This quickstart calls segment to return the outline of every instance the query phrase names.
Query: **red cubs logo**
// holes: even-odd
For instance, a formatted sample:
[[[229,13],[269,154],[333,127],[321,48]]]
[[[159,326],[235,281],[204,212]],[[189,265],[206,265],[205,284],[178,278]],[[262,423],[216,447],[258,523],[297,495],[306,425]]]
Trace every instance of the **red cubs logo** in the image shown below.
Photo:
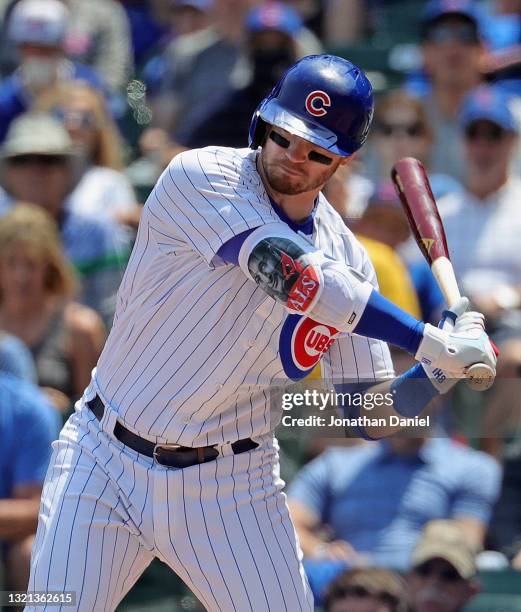
[[[309,318],[303,318],[295,328],[291,343],[293,360],[297,367],[302,370],[308,370],[318,363],[322,355],[330,349],[334,342],[339,331],[333,327],[319,323]]]
[[[331,99],[329,95],[325,92],[321,90],[315,90],[308,95],[305,102],[305,105],[307,112],[316,117],[324,116],[327,112],[326,107],[331,107]]]

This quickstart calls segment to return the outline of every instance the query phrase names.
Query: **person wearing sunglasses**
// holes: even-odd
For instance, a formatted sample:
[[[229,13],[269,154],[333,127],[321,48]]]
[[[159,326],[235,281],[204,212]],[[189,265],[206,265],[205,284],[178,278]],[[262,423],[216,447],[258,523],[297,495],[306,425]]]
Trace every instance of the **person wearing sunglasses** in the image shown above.
[[[399,159],[409,156],[419,159],[427,169],[434,194],[437,198],[449,191],[453,191],[459,188],[459,182],[450,175],[435,170],[431,165],[435,135],[429,120],[425,101],[420,99],[404,90],[394,90],[381,97],[375,109],[374,126],[368,142],[368,147],[365,153],[363,171],[376,185],[389,180],[392,167]]]
[[[110,114],[102,96],[85,81],[72,81],[58,88],[53,89],[39,99],[37,105],[38,110],[50,113],[61,122],[66,129],[73,142],[74,149],[81,161],[81,171],[72,191],[68,194],[66,205],[68,210],[114,221],[123,226],[137,227],[141,210],[129,180],[123,171],[123,144],[116,125]]]
[[[406,584],[400,576],[392,571],[371,567],[343,571],[327,587],[323,605],[324,612],[408,612]]]
[[[427,525],[413,553],[412,568],[407,577],[412,612],[461,612],[480,590],[480,585],[476,578],[477,569],[476,562],[477,549],[472,546],[464,532],[455,522],[448,520],[436,520]]]
[[[519,310],[521,306],[521,263],[518,253],[518,239],[521,226],[519,211],[519,199],[521,195],[521,180],[514,163],[518,143],[519,123],[512,110],[512,101],[497,87],[481,86],[468,94],[459,117],[460,128],[463,134],[464,157],[466,168],[463,191],[447,195],[439,200],[439,204],[451,250],[453,263],[464,288],[487,316],[492,327],[501,327],[501,318],[510,312]]]
[[[439,200],[439,208],[444,224],[454,267],[462,289],[476,307],[485,314],[489,331],[502,351],[500,378],[517,378],[521,361],[521,259],[519,254],[521,181],[515,160],[519,136],[519,121],[513,111],[512,100],[497,86],[482,86],[469,93],[463,104],[459,120],[460,129],[463,134],[463,147],[466,170],[462,192],[448,194]],[[508,414],[511,406],[516,405],[516,398],[512,396],[513,389],[507,390],[500,382],[493,390],[483,426],[487,432],[487,450],[496,454],[502,452],[502,435],[512,427]]]
[[[259,102],[274,86],[282,74],[298,57],[297,40],[303,26],[299,14],[290,7],[278,2],[266,2],[250,10],[247,15],[245,25],[246,31],[245,58],[251,65],[251,76],[247,84],[233,89],[217,107],[194,124],[191,131],[178,134],[178,142],[184,146],[192,148],[218,144],[224,146],[242,146],[247,133],[251,117]]]
[[[420,25],[421,49],[424,71],[428,80],[422,96],[426,109],[428,120],[432,128],[433,140],[431,155],[431,171],[447,174],[459,180],[463,178],[464,173],[459,136],[460,132],[457,117],[463,99],[466,93],[483,81],[480,69],[485,53],[478,15],[472,0],[431,0],[425,7]]]

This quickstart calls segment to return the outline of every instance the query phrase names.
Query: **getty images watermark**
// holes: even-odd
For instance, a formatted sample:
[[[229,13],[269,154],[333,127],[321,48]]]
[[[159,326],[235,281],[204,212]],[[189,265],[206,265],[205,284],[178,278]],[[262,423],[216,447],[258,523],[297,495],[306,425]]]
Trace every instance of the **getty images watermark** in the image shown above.
[[[430,426],[430,416],[401,417],[395,414],[387,414],[383,416],[372,416],[366,413],[379,408],[392,412],[393,400],[392,392],[381,393],[377,392],[373,393],[325,391],[316,389],[306,389],[300,392],[285,392],[281,394],[281,406],[284,413],[281,420],[281,425],[285,427],[338,427],[347,428],[374,427],[419,427],[424,428]],[[312,414],[294,416],[291,412],[296,408],[299,412],[303,410],[312,410]],[[345,416],[346,411],[358,416]]]

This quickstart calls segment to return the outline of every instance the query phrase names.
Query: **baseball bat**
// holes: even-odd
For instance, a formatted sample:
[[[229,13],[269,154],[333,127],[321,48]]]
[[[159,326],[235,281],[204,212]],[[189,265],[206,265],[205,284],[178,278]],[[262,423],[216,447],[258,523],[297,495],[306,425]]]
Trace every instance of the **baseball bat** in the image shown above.
[[[461,297],[454,271],[450,258],[444,229],[425,169],[420,161],[411,157],[406,157],[395,163],[391,172],[392,179],[416,241],[422,253],[429,265],[447,304],[450,309]],[[476,363],[467,368],[465,375],[469,386],[474,390],[483,391],[487,389],[494,383],[494,370],[484,363]],[[447,320],[445,328],[450,324]]]

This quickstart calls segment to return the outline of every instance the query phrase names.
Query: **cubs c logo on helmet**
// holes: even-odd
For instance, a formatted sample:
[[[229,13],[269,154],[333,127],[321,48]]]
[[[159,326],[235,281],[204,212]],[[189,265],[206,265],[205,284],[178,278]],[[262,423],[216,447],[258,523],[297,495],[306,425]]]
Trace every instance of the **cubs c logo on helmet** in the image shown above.
[[[308,113],[316,117],[324,116],[327,112],[326,107],[331,107],[331,100],[329,95],[325,92],[321,90],[315,90],[308,95],[305,102],[305,106]]]

